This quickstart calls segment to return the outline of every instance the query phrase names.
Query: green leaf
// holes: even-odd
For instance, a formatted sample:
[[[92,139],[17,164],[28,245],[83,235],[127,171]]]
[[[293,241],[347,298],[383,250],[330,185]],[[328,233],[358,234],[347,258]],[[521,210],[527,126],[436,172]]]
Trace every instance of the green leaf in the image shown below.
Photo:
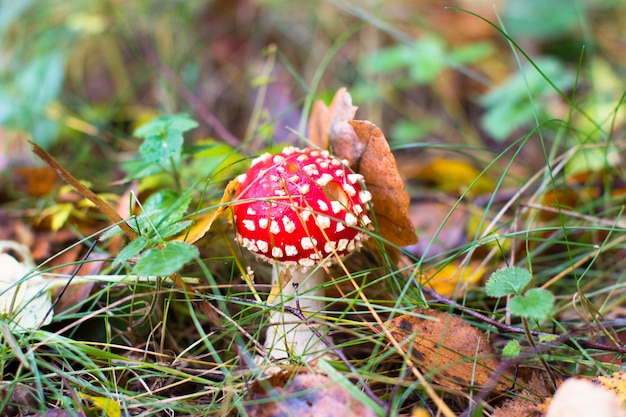
[[[530,281],[532,277],[529,271],[523,268],[515,267],[507,267],[493,272],[487,281],[485,289],[488,296],[495,297],[501,297],[511,295],[520,294],[524,288]]]
[[[533,61],[541,70],[543,75],[530,65],[526,65],[500,85],[480,97],[479,102],[486,110],[481,119],[482,125],[495,140],[503,140],[518,128],[535,123],[535,114],[538,118],[540,123],[544,120],[547,113],[547,104],[546,99],[557,94],[553,87],[544,77],[552,81],[558,89],[563,90],[573,86],[575,79],[574,75],[564,67],[562,63],[556,59],[543,57]]]
[[[156,118],[136,129],[134,133],[135,136],[144,138],[144,141],[140,147],[140,152],[145,161],[149,163],[164,163],[170,158],[179,156],[181,152],[184,140],[183,133],[198,126],[198,124],[186,114],[173,114],[175,115],[164,116]]]
[[[182,133],[192,129],[198,126],[198,123],[192,119],[187,114],[182,113],[171,115],[158,117],[141,126],[134,131],[134,136],[145,138],[152,136],[160,136],[170,131],[175,131]]]
[[[187,192],[180,195],[171,190],[161,190],[153,194],[147,199],[143,205],[144,212],[150,214],[151,221],[158,226],[164,224],[168,225],[176,222],[182,218],[186,213],[192,198],[191,193]]]
[[[192,221],[181,221],[167,226],[161,229],[159,229],[159,233],[162,238],[167,238],[174,235],[178,234],[187,228],[192,224]]]
[[[539,337],[539,342],[542,343],[549,342],[553,341],[557,339],[557,335],[551,334],[541,334]]]
[[[149,163],[165,163],[171,158],[175,158],[180,154],[184,140],[182,132],[175,130],[169,130],[162,135],[154,135],[146,137],[139,150],[144,160]]]
[[[113,266],[115,266],[124,263],[133,257],[137,255],[146,248],[148,243],[148,239],[143,236],[141,236],[127,244],[118,254],[113,262]]]
[[[508,306],[511,313],[528,319],[542,320],[548,317],[554,305],[554,296],[550,291],[540,288],[534,288],[529,290],[523,295],[513,297],[510,301]]]
[[[183,242],[166,242],[162,248],[149,249],[140,257],[133,270],[133,274],[148,276],[152,275],[165,276],[179,271],[182,267],[193,259],[198,255],[198,251],[196,247]]]
[[[516,340],[512,340],[507,343],[502,352],[503,357],[507,358],[516,357],[520,354],[521,350],[521,346],[519,342]]]

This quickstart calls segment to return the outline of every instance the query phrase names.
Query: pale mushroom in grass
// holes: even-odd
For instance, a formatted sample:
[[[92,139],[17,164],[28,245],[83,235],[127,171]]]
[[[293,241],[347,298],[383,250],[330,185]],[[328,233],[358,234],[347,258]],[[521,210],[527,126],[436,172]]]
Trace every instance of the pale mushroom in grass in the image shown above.
[[[306,317],[324,310],[324,267],[359,249],[368,235],[365,231],[372,226],[368,215],[371,195],[364,187],[362,176],[351,171],[344,162],[330,155],[328,151],[288,147],[276,155],[264,154],[254,160],[248,172],[239,176],[232,207],[236,232],[236,239],[239,244],[273,265],[272,288],[278,291],[275,301],[276,305],[296,307],[296,300]],[[324,335],[328,330],[323,324],[304,323],[281,308],[271,314],[265,345],[268,357],[280,360],[296,356],[308,361],[323,353],[327,347],[313,331],[311,325]]]

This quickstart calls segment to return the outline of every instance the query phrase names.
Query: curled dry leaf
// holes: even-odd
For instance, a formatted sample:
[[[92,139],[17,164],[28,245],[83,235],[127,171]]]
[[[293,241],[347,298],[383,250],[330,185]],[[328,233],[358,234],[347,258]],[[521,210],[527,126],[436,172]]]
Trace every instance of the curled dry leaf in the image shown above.
[[[344,87],[337,92],[329,108],[320,103],[316,103],[310,122],[310,136],[313,143],[321,147],[326,147],[329,143],[336,157],[347,160],[352,170],[363,175],[368,189],[372,194],[372,200],[381,236],[400,247],[416,243],[418,239],[408,213],[410,198],[405,190],[403,181],[399,174],[396,162],[382,130],[369,121],[353,120],[357,109],[352,103],[351,96]]]
[[[426,374],[430,374],[435,382],[443,386],[455,389],[461,389],[472,386],[492,386],[495,391],[504,391],[512,386],[512,379],[508,373],[499,375],[494,374],[500,363],[492,347],[485,334],[457,316],[428,309],[417,309],[412,314],[400,316],[384,323],[390,334],[408,351],[412,352],[412,357],[417,366]]]
[[[293,374],[289,369],[271,376],[268,380],[254,382],[252,386],[252,399],[256,404],[245,407],[247,414],[252,417],[263,417],[267,416],[278,417],[287,416],[310,417],[324,416],[333,417],[366,417],[375,416],[374,412],[358,401],[342,386],[327,376],[310,372]]]

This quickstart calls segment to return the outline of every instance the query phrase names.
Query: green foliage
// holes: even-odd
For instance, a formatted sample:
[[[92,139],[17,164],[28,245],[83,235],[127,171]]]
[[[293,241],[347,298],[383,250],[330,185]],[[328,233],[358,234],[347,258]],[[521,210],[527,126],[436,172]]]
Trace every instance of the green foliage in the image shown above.
[[[36,2],[30,1],[1,1],[0,6],[0,53],[7,65],[0,65],[0,126],[13,131],[27,132],[40,146],[47,148],[57,136],[60,128],[59,120],[50,110],[59,98],[65,77],[66,54],[64,48],[73,41],[74,35],[63,26],[39,30],[35,27],[39,22],[32,18]],[[29,31],[33,32],[29,38],[28,45],[22,44],[13,32],[19,27],[29,27]]]
[[[191,192],[186,192],[180,195],[170,190],[163,190],[155,193],[147,199],[143,206],[143,213],[135,218],[130,224],[140,236],[129,244],[119,252],[113,264],[118,265],[123,264],[135,256],[139,256],[133,272],[138,275],[168,275],[179,270],[187,263],[197,256],[198,250],[194,246],[181,242],[168,242],[163,240],[180,233],[192,223],[183,219],[191,202]]]
[[[189,118],[188,114],[176,114],[172,115],[159,117],[151,121],[135,130],[134,135],[145,139],[140,148],[140,152],[145,162],[150,163],[164,163],[172,158],[179,159],[184,142],[183,133],[198,126],[197,122]]]
[[[571,31],[580,21],[579,7],[572,7],[571,0],[553,0],[549,1],[541,0],[527,0],[523,2],[507,2],[505,6],[504,19],[505,26],[510,35],[514,37],[519,37],[539,39],[549,39],[567,36]],[[584,7],[581,2],[580,7]]]
[[[509,303],[509,308],[512,314],[529,319],[543,320],[549,316],[554,304],[554,296],[550,291],[540,288],[533,288],[525,292],[525,294],[512,297]]]
[[[521,346],[518,340],[510,340],[505,346],[502,351],[502,355],[506,358],[510,358],[515,357],[519,355],[521,351]]]
[[[485,287],[487,295],[494,297],[512,296],[509,302],[508,307],[511,313],[527,319],[535,319],[540,321],[546,319],[549,315],[554,305],[554,296],[550,291],[540,288],[533,288],[528,290],[524,293],[523,291],[530,281],[532,277],[529,271],[518,267],[507,267],[494,272],[489,278]]]
[[[532,277],[529,271],[526,269],[518,267],[509,267],[494,272],[487,281],[485,289],[487,294],[492,297],[501,297],[520,294],[526,286],[530,282]]]
[[[560,61],[548,57],[537,59],[534,63],[542,70],[543,76],[529,65],[522,66],[521,71],[512,75],[501,85],[491,90],[480,98],[479,103],[485,108],[485,112],[481,119],[482,125],[493,138],[501,141],[508,138],[516,129],[526,126],[533,126],[536,117],[540,124],[549,118],[547,99],[558,94],[546,79],[552,80],[556,87],[562,90],[573,86],[575,79],[574,75],[566,69]]]
[[[162,247],[148,249],[142,255],[137,262],[132,273],[139,275],[168,275],[178,271],[186,264],[198,256],[198,250],[195,246],[182,242],[165,242]]]
[[[465,46],[449,49],[444,40],[436,36],[428,36],[410,44],[399,44],[382,49],[364,59],[363,66],[366,70],[382,74],[388,74],[400,70],[406,70],[408,78],[413,84],[422,85],[432,82],[447,68],[460,66],[481,60],[494,51],[490,43],[475,43]]]

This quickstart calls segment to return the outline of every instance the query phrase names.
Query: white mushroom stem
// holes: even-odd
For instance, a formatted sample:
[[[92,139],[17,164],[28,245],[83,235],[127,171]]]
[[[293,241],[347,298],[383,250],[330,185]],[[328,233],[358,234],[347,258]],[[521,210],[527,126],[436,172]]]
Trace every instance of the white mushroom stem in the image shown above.
[[[271,313],[269,326],[266,335],[265,347],[267,351],[267,357],[277,360],[292,358],[301,358],[304,363],[324,354],[329,349],[319,336],[314,333],[314,328],[325,338],[328,331],[328,327],[318,322],[312,316],[325,309],[325,292],[323,287],[325,274],[324,269],[320,268],[309,272],[303,272],[298,269],[290,270],[288,274],[283,274],[285,280],[291,275],[291,279],[287,284],[283,283],[282,291],[275,297],[274,304],[281,307],[299,308],[307,320],[303,321],[291,313],[279,308]],[[280,273],[279,268],[275,263],[272,274],[272,286],[278,286]]]

